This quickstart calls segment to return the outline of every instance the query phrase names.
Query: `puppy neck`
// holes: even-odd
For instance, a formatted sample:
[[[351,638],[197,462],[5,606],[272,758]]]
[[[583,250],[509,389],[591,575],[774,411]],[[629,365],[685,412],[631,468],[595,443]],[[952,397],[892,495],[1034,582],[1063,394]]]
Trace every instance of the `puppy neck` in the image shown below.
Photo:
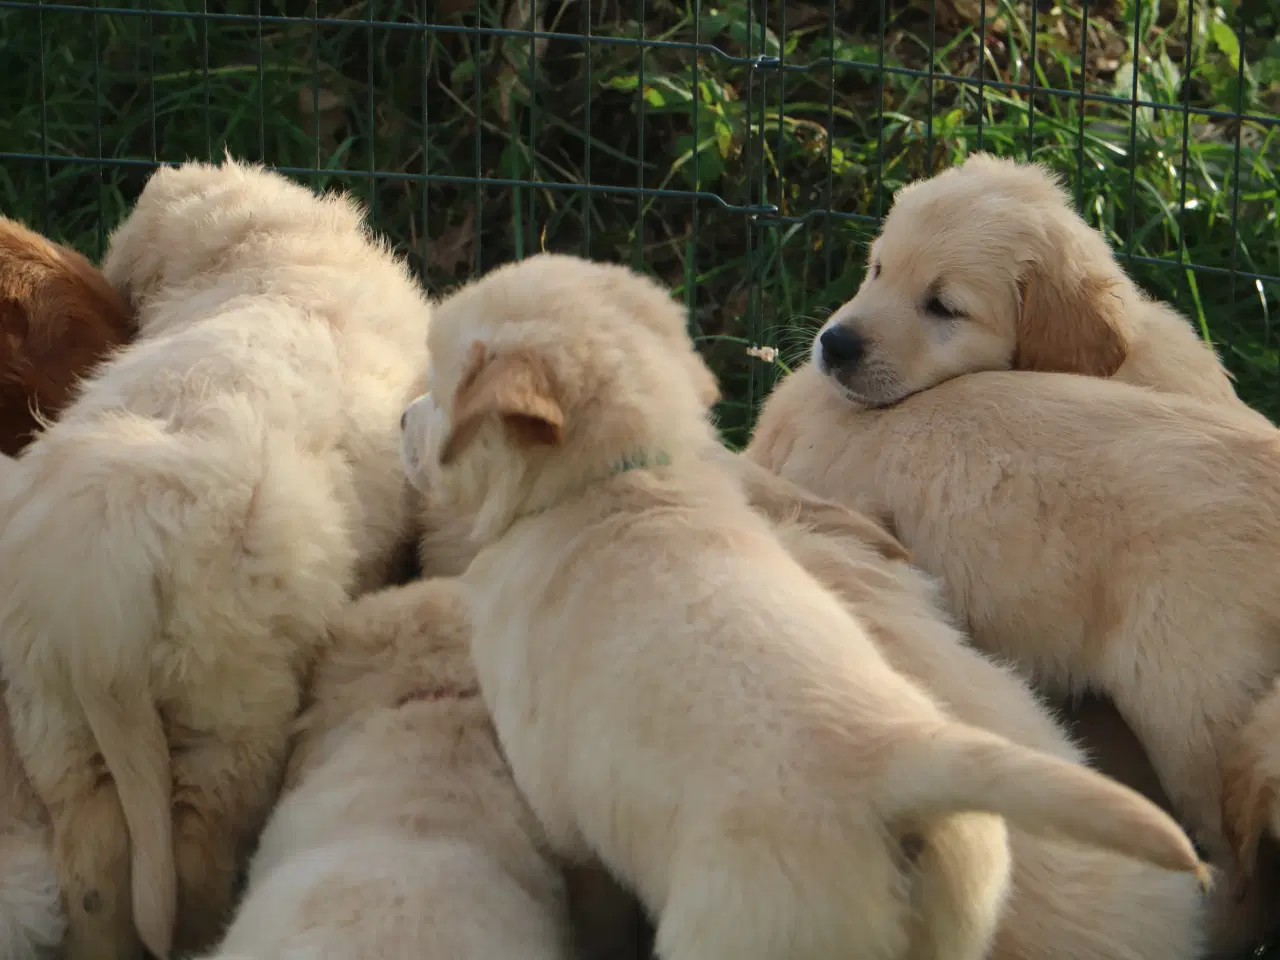
[[[495,526],[485,535],[479,530],[473,535],[474,539],[492,542],[521,520],[541,515],[579,499],[598,486],[624,474],[670,467],[673,462],[672,456],[663,448],[655,447],[649,449],[637,448],[614,459],[606,466],[583,476],[577,483],[562,489],[554,495],[544,499],[531,498],[524,506],[511,512],[505,523],[499,527]]]
[[[471,536],[478,545],[492,543],[520,519],[552,510],[622,475],[642,474],[700,460],[702,450],[717,439],[708,413],[691,391],[681,391],[676,383],[669,395],[656,398],[648,394],[639,401],[608,404],[586,402],[571,413],[562,442],[553,446],[525,450],[512,457],[511,448],[495,431],[488,436],[494,445],[487,456],[478,450],[483,465],[479,479],[484,489]]]

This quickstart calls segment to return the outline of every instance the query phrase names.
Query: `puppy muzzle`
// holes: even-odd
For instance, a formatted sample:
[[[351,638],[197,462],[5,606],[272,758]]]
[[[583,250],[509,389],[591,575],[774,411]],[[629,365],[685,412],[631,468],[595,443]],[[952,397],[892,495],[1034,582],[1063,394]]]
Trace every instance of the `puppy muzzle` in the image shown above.
[[[830,325],[821,331],[814,343],[813,359],[820,371],[839,380],[846,380],[858,371],[866,355],[867,345],[865,338],[852,328],[838,322]]]

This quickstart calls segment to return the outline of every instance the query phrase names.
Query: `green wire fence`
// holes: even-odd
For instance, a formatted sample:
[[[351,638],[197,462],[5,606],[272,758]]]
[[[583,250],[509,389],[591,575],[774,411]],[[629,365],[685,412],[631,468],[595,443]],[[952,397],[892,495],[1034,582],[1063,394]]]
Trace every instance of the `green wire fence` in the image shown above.
[[[635,263],[678,290],[726,390],[722,419],[729,440],[742,440],[754,409],[786,361],[798,355],[822,316],[857,289],[867,241],[897,188],[980,149],[1040,160],[1063,172],[1086,219],[1105,232],[1147,290],[1176,304],[1218,345],[1250,403],[1280,418],[1280,343],[1271,321],[1280,299],[1280,0],[1082,0],[1077,5],[1017,0],[385,0],[147,0],[109,5],[0,0],[0,204],[4,211],[94,256],[155,165],[232,154],[269,163],[316,186],[345,186],[367,200],[377,227],[394,240],[437,293],[502,261],[546,248]]]

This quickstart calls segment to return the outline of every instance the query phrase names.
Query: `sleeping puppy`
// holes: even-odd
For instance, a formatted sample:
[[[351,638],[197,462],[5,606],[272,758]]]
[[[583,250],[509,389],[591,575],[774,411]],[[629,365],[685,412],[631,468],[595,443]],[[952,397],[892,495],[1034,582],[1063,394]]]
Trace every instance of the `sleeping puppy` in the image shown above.
[[[79,382],[118,346],[128,343],[137,331],[132,309],[89,261],[72,249],[54,243],[10,219],[0,216],[0,453],[16,456],[46,423],[55,419],[72,398]]]
[[[276,174],[228,160],[220,166],[195,163],[156,172],[111,242],[103,271],[139,312],[140,337],[96,372],[61,418],[19,459],[12,494],[0,510],[0,652],[15,740],[37,794],[52,813],[58,875],[69,912],[68,957],[130,957],[142,941],[156,957],[211,946],[226,922],[237,864],[274,802],[303,675],[329,621],[351,593],[382,584],[412,523],[412,500],[398,463],[397,420],[426,361],[423,342],[429,307],[404,265],[368,233],[355,202],[341,196],[322,198]]]
[[[1275,631],[1280,615],[1280,564],[1259,561],[1280,539],[1280,435],[1225,403],[1215,406],[1110,381],[1068,375],[991,372],[955,378],[889,407],[867,408],[818,362],[801,367],[777,386],[763,410],[747,456],[826,497],[871,498],[886,508],[914,561],[944,582],[950,605],[981,648],[1017,663],[1054,698],[1091,690],[1109,697],[1144,746],[1175,809],[1217,864],[1234,871],[1234,856],[1223,829],[1221,764],[1280,663]]]
[[[0,705],[0,960],[28,960],[55,956],[65,932],[65,914],[62,908],[52,855],[48,815],[32,790],[13,743],[7,711]]]
[[[1136,794],[1083,768],[954,721],[919,688],[888,667],[856,618],[788,555],[766,521],[751,510],[735,476],[704,459],[715,439],[688,346],[614,306],[580,296],[586,261],[538,256],[500,269],[440,305],[429,333],[432,392],[408,406],[401,424],[405,463],[413,484],[476,518],[472,537],[483,546],[462,577],[470,593],[472,652],[480,685],[515,777],[558,855],[571,862],[599,858],[657,917],[656,951],[667,960],[701,957],[819,957],[984,956],[988,945],[968,929],[944,929],[950,919],[984,914],[969,907],[916,914],[910,898],[931,884],[910,885],[903,842],[958,812],[993,812],[1034,830],[1052,830],[1177,870],[1201,870],[1190,844],[1170,819]],[[948,857],[978,859],[1005,873],[1004,831],[994,817]],[[1000,875],[969,895],[988,895],[986,930],[998,915],[1004,886]]]
[[[1086,225],[1055,178],[1040,166],[975,153],[960,166],[901,189],[869,253],[867,274],[856,296],[833,315],[819,334],[829,370],[845,389],[868,406],[887,405],[953,377],[971,372],[1013,369],[1107,377],[1228,406],[1245,416],[1270,423],[1238,400],[1230,378],[1213,349],[1186,320],[1167,305],[1146,296],[1121,269],[1104,236]]]
[[[551,860],[537,824],[511,780],[471,668],[465,597],[454,581],[432,579],[369,594],[347,607],[332,629],[332,639],[316,669],[309,706],[300,721],[284,795],[266,827],[251,866],[248,892],[215,957],[330,957],[336,960],[399,960],[413,956],[458,960],[527,957],[539,960],[569,960],[571,946],[562,877]]]

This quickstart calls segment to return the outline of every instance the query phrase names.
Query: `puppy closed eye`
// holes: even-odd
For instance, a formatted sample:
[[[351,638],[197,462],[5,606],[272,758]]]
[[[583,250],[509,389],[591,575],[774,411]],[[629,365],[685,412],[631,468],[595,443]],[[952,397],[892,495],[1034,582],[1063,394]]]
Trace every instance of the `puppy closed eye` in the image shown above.
[[[962,314],[950,306],[936,295],[929,298],[926,302],[924,308],[926,313],[936,318],[945,320],[956,319]]]
[[[873,280],[879,277],[881,272],[881,265],[878,261],[874,261],[871,266],[870,275]]]

